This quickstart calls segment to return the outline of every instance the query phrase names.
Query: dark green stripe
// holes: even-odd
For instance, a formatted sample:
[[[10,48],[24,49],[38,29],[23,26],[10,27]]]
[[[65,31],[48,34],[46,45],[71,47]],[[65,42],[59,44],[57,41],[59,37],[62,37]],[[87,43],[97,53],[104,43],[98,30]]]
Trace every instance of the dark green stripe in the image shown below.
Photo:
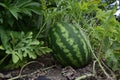
[[[81,41],[79,42],[82,42],[83,46],[84,47],[82,47],[84,52],[82,53],[84,56],[85,61],[84,59],[84,61],[87,65],[88,61],[88,60],[90,56],[89,53],[90,55],[88,45],[86,42],[86,35],[82,35],[84,34],[82,30],[79,30],[80,26],[79,28],[76,24],[75,28],[77,28],[75,29],[79,31],[79,36],[77,37],[79,37]]]
[[[91,53],[92,53],[90,49],[91,45],[90,47],[90,43],[89,40],[88,40],[86,35],[85,34],[81,29],[80,27],[79,29],[80,33],[83,38],[83,40],[84,40],[86,44],[86,48],[88,52],[87,55],[88,53],[87,59],[86,57],[87,61],[91,59]]]
[[[69,50],[68,53],[67,52],[65,54],[64,49],[68,48],[64,45],[64,43],[62,42],[62,40],[61,40],[61,36],[58,35],[59,33],[58,32],[55,34],[55,36],[57,39],[56,39],[56,45],[58,46],[60,51],[59,52],[62,56],[61,56],[63,58],[63,60],[65,60],[66,63],[67,63],[68,66],[68,62],[69,64],[72,64],[70,63],[71,61],[70,61],[70,58],[67,56],[69,54]],[[58,34],[57,33],[58,33]],[[58,35],[58,36],[57,35]],[[65,55],[66,54],[66,55]]]
[[[68,52],[68,54],[66,51],[66,55],[64,54],[63,54],[65,59],[65,61],[67,57],[67,62],[66,60],[67,64],[73,65],[73,62],[74,58],[71,62],[71,60],[73,57],[73,55],[72,54]],[[68,48],[67,47],[69,46],[66,46],[65,41],[64,43],[65,39],[64,41],[62,37],[61,34],[62,36],[60,26],[59,24],[58,27],[57,26],[56,31],[59,35],[59,37],[60,37],[62,42],[65,47],[65,48],[62,48],[65,49],[66,47],[66,49],[70,50],[70,52],[72,51]],[[71,57],[69,56],[68,58],[68,55],[71,55]],[[64,50],[63,51],[65,54]],[[66,31],[66,30],[65,29],[65,31]],[[76,59],[75,58],[75,60],[76,60]],[[74,66],[75,66],[75,65],[74,64]]]
[[[53,50],[54,51],[53,54],[57,59],[58,61],[65,65],[68,64],[64,62],[67,62],[60,58],[60,57],[65,58],[63,57],[65,56],[60,53],[62,50],[60,50],[58,45],[55,43],[57,39],[57,38],[54,34],[55,30],[54,32],[55,28],[52,28],[52,29],[49,34],[51,35],[49,35],[51,40],[50,40],[52,44],[51,43],[52,46],[51,47]],[[63,52],[62,51],[62,53],[63,53]]]
[[[68,57],[65,57],[65,55],[64,52],[62,51],[62,49],[60,49],[60,47],[58,46],[58,44],[56,44],[56,41],[58,39],[55,34],[56,31],[53,31],[53,29],[50,34],[52,35],[50,37],[51,37],[51,40],[53,44],[50,44],[54,46],[52,47],[54,52],[54,56],[59,55],[57,56],[58,59],[58,61],[61,61],[61,63],[63,63],[64,65],[67,65],[67,63],[66,62],[69,62],[69,58]],[[55,27],[54,29],[56,29]],[[55,47],[55,49],[53,47]],[[60,56],[59,58],[58,56]],[[65,62],[64,60],[66,60]],[[62,60],[61,59],[62,58]],[[59,37],[59,36],[58,36]],[[60,38],[59,38],[60,39]],[[60,57],[61,57],[61,58]],[[64,59],[65,58],[65,59]]]
[[[77,37],[80,35],[80,34],[78,29],[74,26],[69,24],[70,25],[66,24],[64,24],[62,25],[67,27],[65,27],[66,29],[67,31],[68,29],[70,37],[74,39],[74,43],[76,44],[80,44],[78,46],[80,50],[81,54],[79,55],[82,56],[82,61],[85,62],[86,62],[86,56],[85,58],[86,55],[84,51],[83,44],[83,43],[80,38]],[[74,33],[77,31],[78,31],[78,33]],[[81,38],[83,38],[82,36]],[[76,55],[75,57],[77,57]]]
[[[75,64],[83,65],[84,65],[84,61],[86,61],[85,57],[86,59],[84,52],[83,47],[80,47],[83,45],[79,39],[78,37],[79,33],[78,34],[73,31],[73,26],[65,24],[64,24],[60,27],[63,27],[67,30],[65,31],[69,31],[68,34],[69,34],[69,38],[72,38],[74,40],[74,44],[71,46],[69,42],[67,42],[65,37],[61,35],[62,41],[63,41],[66,46],[67,44],[67,46],[70,51],[72,56],[70,57],[73,57],[76,61],[77,59],[77,63]],[[72,50],[74,50],[73,46],[76,45],[78,45],[78,46],[80,50],[80,52],[83,52],[79,55],[82,56],[82,61],[80,61],[80,60],[76,54],[77,54],[77,52]],[[58,34],[65,34],[63,33],[62,32],[60,28],[56,28],[59,30],[56,30],[60,33]],[[60,26],[59,24],[58,26]],[[76,34],[76,35],[75,36],[75,34]],[[81,45],[79,45],[79,44],[80,44]],[[84,55],[83,56],[83,54],[84,54]],[[77,66],[78,65],[76,65],[76,66]]]
[[[77,35],[76,38],[78,37],[78,40],[74,39],[77,41],[77,44],[81,44],[79,46],[82,57],[83,60],[82,60],[84,63],[85,65],[87,61],[86,60],[86,54],[88,53],[85,53],[85,49],[84,46],[86,46],[85,43],[86,42],[82,39],[85,37],[81,37],[81,35],[78,28],[75,26],[72,27],[72,25],[70,26],[73,28],[74,32],[77,31],[79,32],[75,35]]]

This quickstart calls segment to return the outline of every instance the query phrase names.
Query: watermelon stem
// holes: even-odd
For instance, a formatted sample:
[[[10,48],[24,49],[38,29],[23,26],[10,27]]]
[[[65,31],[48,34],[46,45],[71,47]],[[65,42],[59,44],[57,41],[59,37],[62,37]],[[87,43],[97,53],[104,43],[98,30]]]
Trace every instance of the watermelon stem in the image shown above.
[[[113,80],[114,80],[106,71],[102,65],[100,61],[94,53],[92,49],[91,50],[94,57],[98,63],[100,67],[104,73],[107,77],[108,79]],[[95,69],[94,70],[95,72]]]
[[[35,39],[37,39],[44,28],[46,24],[46,21],[39,30],[36,36],[35,35]]]

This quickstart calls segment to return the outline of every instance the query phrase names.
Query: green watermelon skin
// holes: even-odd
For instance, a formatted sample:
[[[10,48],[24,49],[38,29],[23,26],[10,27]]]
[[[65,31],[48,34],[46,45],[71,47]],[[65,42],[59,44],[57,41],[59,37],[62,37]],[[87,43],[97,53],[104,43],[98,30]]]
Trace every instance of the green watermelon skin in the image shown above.
[[[55,58],[55,60],[59,61],[62,65],[66,66],[81,67],[85,66],[86,65],[90,62],[91,58],[91,52],[92,54],[89,41],[86,37],[86,36],[81,29],[80,29],[76,26],[73,25],[69,23],[61,22],[57,22],[55,25],[50,28],[48,36],[48,42],[50,47],[53,51],[53,55]]]

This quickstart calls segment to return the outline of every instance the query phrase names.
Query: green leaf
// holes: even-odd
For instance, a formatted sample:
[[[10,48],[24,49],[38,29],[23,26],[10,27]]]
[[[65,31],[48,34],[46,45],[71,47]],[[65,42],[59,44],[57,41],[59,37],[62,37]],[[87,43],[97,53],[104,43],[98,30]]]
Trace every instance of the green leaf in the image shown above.
[[[33,0],[18,0],[18,3],[17,1],[18,4],[15,4],[19,7],[23,7],[31,2]]]
[[[1,44],[0,48],[1,50],[5,50],[5,49]]]
[[[7,8],[6,4],[2,3],[0,3],[0,7],[1,6],[7,9],[8,7]]]
[[[12,59],[13,63],[17,63],[19,61],[19,57],[15,54],[17,53],[13,53],[12,55]]]
[[[43,14],[42,13],[42,10],[38,7],[31,7],[31,9],[30,7],[31,11],[39,15]]]
[[[13,27],[13,25],[15,22],[15,17],[14,19],[13,14],[12,16],[10,12],[9,16],[11,17],[7,18],[7,22],[8,21],[7,23],[11,26],[9,27]]]
[[[34,40],[29,44],[32,45],[39,45],[40,42],[38,40]]]
[[[26,7],[31,7],[29,6],[36,7],[40,7],[40,4],[37,2],[31,2],[23,6]]]
[[[48,53],[52,51],[53,50],[47,47],[40,47],[43,53]]]
[[[7,49],[11,46],[8,45],[9,38],[6,31],[1,27],[3,26],[0,26],[0,36],[2,43],[3,47],[6,49]]]
[[[32,38],[33,33],[31,32],[29,32],[26,34],[26,38]]]
[[[21,7],[20,12],[26,14],[30,16],[32,16],[32,14],[31,10],[28,9],[30,8],[22,8]]]
[[[27,57],[27,53],[25,52],[23,52],[23,57]]]
[[[5,53],[6,52],[8,54],[12,54],[12,51],[10,49],[6,49]]]
[[[110,47],[111,46],[110,41],[108,36],[107,35],[104,39],[104,51],[107,51]]]
[[[18,51],[16,51],[16,54],[19,58],[21,61],[23,59],[23,55],[21,49],[18,49]]]
[[[105,58],[109,67],[110,67],[114,70],[118,70],[120,66],[119,57],[118,58],[114,55],[117,53],[113,53],[113,50],[112,49],[108,49],[106,53],[105,54]],[[117,56],[118,56],[118,55],[117,54]],[[119,56],[120,56],[120,55],[119,54]]]
[[[29,54],[28,52],[29,58],[36,59],[37,57],[37,56],[34,52],[30,52]]]
[[[15,6],[11,6],[13,7],[9,7],[9,10],[14,17],[18,20],[18,15],[19,9]]]
[[[114,42],[111,47],[111,49],[113,49],[115,53],[119,53],[120,55],[120,42]]]
[[[0,24],[3,23],[3,20],[4,19],[0,18]]]

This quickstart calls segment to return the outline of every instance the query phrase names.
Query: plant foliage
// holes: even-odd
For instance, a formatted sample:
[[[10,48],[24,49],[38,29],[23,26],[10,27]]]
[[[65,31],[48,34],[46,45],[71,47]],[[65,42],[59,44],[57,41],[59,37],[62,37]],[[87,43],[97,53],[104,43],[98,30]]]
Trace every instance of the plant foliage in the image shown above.
[[[97,51],[98,49],[98,54],[102,54],[101,58],[105,59],[105,61],[110,68],[112,68],[112,70],[116,70],[115,71],[120,69],[120,59],[119,61],[120,53],[120,38],[119,36],[120,32],[120,28],[119,21],[118,23],[113,15],[114,10],[110,10],[106,11],[108,12],[104,11],[101,10],[97,12],[96,18],[100,21],[99,25],[92,27],[93,34],[91,35],[95,38],[92,38],[96,40],[93,42],[94,46],[94,47],[98,48]]]
[[[68,1],[62,0],[55,0],[50,2],[49,3],[49,4],[46,2],[46,6],[47,8],[44,11],[45,20],[46,24],[50,26],[50,24],[52,25],[56,21],[62,21],[71,23],[75,24],[74,23],[80,24],[78,25],[83,28],[86,33],[88,33],[88,35],[91,41],[93,49],[96,54],[100,59],[105,61],[108,66],[113,70],[115,71],[120,69],[120,62],[119,58],[120,54],[120,38],[119,33],[120,35],[120,29],[119,22],[117,22],[113,14],[117,10],[113,9],[110,10],[109,5],[109,4],[115,2],[112,0],[105,0],[104,2],[100,0],[66,0]],[[47,7],[50,3],[51,4],[55,5],[51,7]]]
[[[109,5],[109,4],[114,2],[114,0],[0,0],[0,40],[1,38],[0,45],[0,50],[1,48],[0,57],[0,67],[5,61],[6,60],[10,60],[9,64],[10,63],[13,67],[12,63],[19,64],[20,64],[22,60],[27,61],[26,59],[30,58],[34,59],[39,55],[41,55],[41,53],[46,53],[52,51],[43,44],[44,43],[43,38],[45,38],[50,27],[54,25],[55,22],[60,22],[62,21],[70,23],[75,24],[77,23],[87,34],[88,35],[91,42],[91,45],[98,58],[104,61],[108,67],[109,66],[112,70],[116,71],[120,71],[120,35],[119,37],[120,31],[120,23],[116,21],[114,16],[113,15],[116,10],[114,8],[110,10]]]
[[[17,68],[17,67],[21,66],[31,59],[36,59],[37,57],[50,52],[52,50],[48,48],[48,47],[44,45],[44,41],[43,41],[37,37],[35,37],[37,32],[39,31],[40,27],[38,29],[38,26],[42,26],[37,23],[38,19],[39,21],[39,16],[43,15],[42,14],[42,11],[41,4],[39,1],[31,0],[2,0],[4,1],[0,1],[0,36],[0,68],[3,69]],[[40,36],[40,33],[39,34]]]

